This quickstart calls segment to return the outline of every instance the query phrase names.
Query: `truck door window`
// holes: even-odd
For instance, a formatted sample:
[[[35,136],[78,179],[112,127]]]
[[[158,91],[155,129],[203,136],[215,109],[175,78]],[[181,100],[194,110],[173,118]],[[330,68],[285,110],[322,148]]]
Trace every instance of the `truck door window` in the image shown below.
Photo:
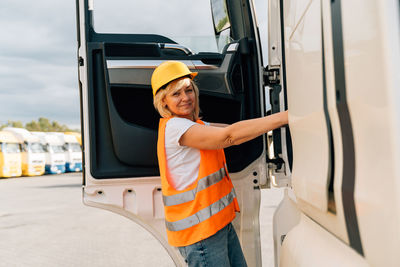
[[[195,53],[202,52],[219,52],[220,41],[214,30],[213,18],[211,12],[210,1],[182,0],[171,0],[167,1],[159,0],[135,1],[119,0],[112,1],[102,0],[94,0],[93,7],[93,17],[94,29],[97,33],[148,34],[155,34],[167,37],[179,44],[188,48]],[[221,31],[229,27],[229,21],[226,16],[226,23],[221,27]],[[223,38],[228,42],[230,38]]]

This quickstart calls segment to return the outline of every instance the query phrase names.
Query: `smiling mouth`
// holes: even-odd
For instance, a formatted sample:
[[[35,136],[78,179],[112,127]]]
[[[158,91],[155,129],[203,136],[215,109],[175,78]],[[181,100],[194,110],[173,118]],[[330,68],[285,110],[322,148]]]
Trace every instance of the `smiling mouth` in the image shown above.
[[[182,107],[188,107],[192,106],[192,103],[188,103],[190,104],[184,104],[180,106]]]

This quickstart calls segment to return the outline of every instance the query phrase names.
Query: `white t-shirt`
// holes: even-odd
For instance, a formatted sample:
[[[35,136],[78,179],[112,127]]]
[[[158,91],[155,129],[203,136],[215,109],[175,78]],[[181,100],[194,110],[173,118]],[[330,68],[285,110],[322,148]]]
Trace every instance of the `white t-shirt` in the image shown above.
[[[179,141],[182,135],[192,126],[197,123],[185,118],[174,117],[167,121],[165,132],[165,144],[167,164],[172,179],[167,182],[177,190],[183,190],[197,180],[200,162],[200,150],[198,149],[180,145]],[[208,125],[210,124],[206,123],[204,124]]]

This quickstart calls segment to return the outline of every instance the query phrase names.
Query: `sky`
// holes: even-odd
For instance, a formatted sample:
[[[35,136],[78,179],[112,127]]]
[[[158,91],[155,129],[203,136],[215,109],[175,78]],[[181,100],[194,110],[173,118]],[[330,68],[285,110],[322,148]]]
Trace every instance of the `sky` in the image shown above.
[[[18,120],[25,123],[43,117],[65,124],[75,129],[80,127],[79,102],[79,96],[77,74],[76,53],[77,46],[76,37],[75,8],[75,1],[45,0],[30,1],[26,0],[1,0],[0,7],[0,123],[4,123],[8,120]]]
[[[9,120],[27,122],[43,117],[65,124],[74,129],[80,129],[80,111],[77,66],[76,9],[74,0],[1,0],[0,7],[0,124],[5,123]],[[262,32],[266,25],[266,0],[256,0],[256,6],[259,16],[258,21]],[[142,20],[151,19],[151,13],[146,13]],[[102,0],[94,0],[99,4],[109,2]],[[115,7],[115,1],[122,2],[122,0],[116,0],[112,3]],[[155,17],[161,14],[153,12]],[[192,32],[195,25],[190,25]],[[267,36],[263,33],[262,39]],[[141,14],[137,14],[140,18]]]

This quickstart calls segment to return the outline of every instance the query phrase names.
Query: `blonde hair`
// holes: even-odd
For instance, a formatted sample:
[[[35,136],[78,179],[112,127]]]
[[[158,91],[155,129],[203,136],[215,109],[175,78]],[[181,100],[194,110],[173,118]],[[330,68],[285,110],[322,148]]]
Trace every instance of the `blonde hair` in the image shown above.
[[[173,81],[168,84],[166,88],[162,88],[158,91],[154,97],[153,102],[155,108],[163,118],[169,118],[173,116],[173,115],[166,105],[164,105],[163,101],[167,94],[172,91],[176,91],[182,88],[185,84],[188,79],[193,87],[195,94],[195,108],[193,112],[193,117],[194,121],[198,120],[199,118],[199,114],[200,110],[199,105],[199,90],[195,83],[189,78],[188,77],[184,77]]]

